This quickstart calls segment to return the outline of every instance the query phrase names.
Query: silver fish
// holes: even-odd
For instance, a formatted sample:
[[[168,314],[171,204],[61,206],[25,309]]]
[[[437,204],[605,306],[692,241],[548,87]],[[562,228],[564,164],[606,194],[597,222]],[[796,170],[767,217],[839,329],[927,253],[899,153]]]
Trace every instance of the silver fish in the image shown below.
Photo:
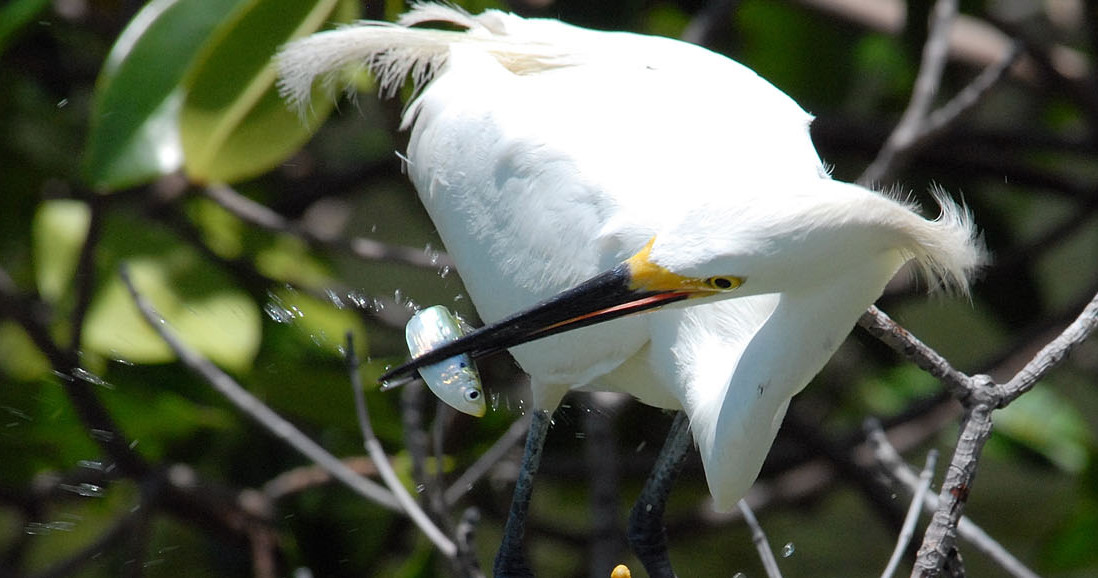
[[[469,354],[461,354],[438,363],[420,368],[419,373],[430,389],[438,398],[458,411],[481,418],[486,411],[483,389],[479,374]],[[458,319],[445,306],[437,305],[418,311],[406,325],[406,339],[411,357],[417,357],[445,343],[455,340],[464,334]]]

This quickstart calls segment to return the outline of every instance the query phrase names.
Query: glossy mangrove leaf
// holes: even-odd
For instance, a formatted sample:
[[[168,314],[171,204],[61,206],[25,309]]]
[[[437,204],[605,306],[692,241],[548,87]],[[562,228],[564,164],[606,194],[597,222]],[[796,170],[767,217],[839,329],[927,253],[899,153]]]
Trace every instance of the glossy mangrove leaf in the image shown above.
[[[41,296],[51,303],[58,303],[68,291],[72,283],[80,253],[86,238],[91,216],[89,207],[84,202],[73,200],[49,200],[39,205],[32,226],[35,273],[38,290]]]
[[[137,14],[116,41],[97,79],[90,131],[83,161],[84,177],[92,187],[103,193],[141,184],[178,169],[182,163],[182,150],[179,138],[178,115],[185,91],[187,72],[218,24],[240,4],[240,0],[153,0]]]
[[[184,341],[217,364],[233,372],[249,369],[259,347],[261,338],[261,322],[258,308],[246,293],[225,280],[217,271],[191,253],[180,250],[179,254],[166,258],[136,258],[128,262],[131,277],[136,287],[155,307]],[[89,352],[134,363],[164,363],[174,360],[174,354],[144,321],[119,277],[114,275],[94,300],[87,317],[83,345]]]
[[[198,63],[180,115],[180,121],[185,170],[190,178],[199,182],[233,182],[249,178],[270,170],[299,148],[331,109],[333,102],[331,98],[318,98],[308,120],[303,119],[289,109],[278,95],[275,86],[277,72],[272,59],[278,48],[287,42],[315,31],[332,22],[348,22],[357,15],[357,5],[345,0],[253,0],[224,24]]]

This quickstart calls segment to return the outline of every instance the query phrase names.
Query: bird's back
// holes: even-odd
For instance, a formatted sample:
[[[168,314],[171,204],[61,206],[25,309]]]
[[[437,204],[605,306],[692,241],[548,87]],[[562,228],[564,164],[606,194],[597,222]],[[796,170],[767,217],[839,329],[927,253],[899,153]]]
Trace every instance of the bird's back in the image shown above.
[[[773,194],[776,182],[818,179],[822,168],[807,134],[810,116],[784,94],[743,66],[699,47],[657,37],[588,31],[551,20],[528,20],[495,11],[472,17],[445,7],[433,6],[405,17],[405,24],[441,19],[471,29],[465,33],[384,26],[363,30],[387,36],[385,49],[371,57],[383,83],[394,83],[425,61],[437,69],[406,112],[405,121],[412,131],[408,152],[408,172],[454,261],[483,320],[491,322],[576,284],[636,252],[675,216],[668,213],[716,197],[747,204],[760,195]],[[581,385],[611,370],[642,347],[649,337],[643,320],[626,319],[516,348],[515,355],[536,382]]]

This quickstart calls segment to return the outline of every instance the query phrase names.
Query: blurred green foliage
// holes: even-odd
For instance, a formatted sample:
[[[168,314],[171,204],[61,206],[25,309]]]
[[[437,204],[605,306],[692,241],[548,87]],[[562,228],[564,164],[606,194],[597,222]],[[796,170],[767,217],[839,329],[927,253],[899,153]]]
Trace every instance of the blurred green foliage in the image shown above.
[[[241,415],[182,365],[141,319],[116,271],[126,263],[137,286],[184,340],[339,457],[363,453],[341,353],[345,331],[354,331],[367,382],[403,355],[400,326],[406,302],[445,304],[476,318],[449,268],[364,260],[327,244],[245,222],[200,193],[203,185],[226,183],[286,218],[338,239],[359,236],[432,254],[443,249],[399,169],[398,103],[380,103],[367,91],[354,102],[318,98],[308,119],[299,118],[278,100],[271,57],[285,41],[363,16],[392,18],[404,9],[398,0],[361,6],[350,0],[154,0],[144,6],[99,0],[14,0],[0,8],[0,286],[0,461],[0,575],[35,574],[76,559],[80,575],[244,576],[253,573],[248,530],[192,505],[172,503],[134,472],[120,471],[104,449],[111,433],[90,428],[73,391],[90,390],[135,453],[158,470],[196,484],[195,493],[238,514],[246,493],[308,463]],[[918,158],[899,178],[919,192],[935,181],[965,195],[998,258],[972,303],[884,298],[887,311],[964,370],[1016,370],[1094,292],[1098,227],[1094,227],[1095,112],[1055,89],[1018,81],[994,93],[959,133]],[[1098,351],[1089,343],[1052,379],[997,416],[997,435],[988,449],[969,513],[1043,576],[1086,576],[1098,571],[1098,486],[1095,482]],[[908,38],[865,30],[795,2],[744,0],[710,43],[753,67],[819,116],[816,136],[823,155],[844,178],[863,169],[907,102],[919,57]],[[334,485],[316,484],[275,500],[266,514],[282,575],[307,567],[315,575],[435,576],[447,566],[405,520]],[[849,484],[763,513],[763,522],[775,544],[794,543],[796,554],[781,561],[787,575],[869,575],[883,567],[895,533]],[[940,391],[935,381],[860,335],[846,345],[792,410],[835,440],[853,439],[868,414],[896,420],[933,403]],[[583,421],[600,408],[581,397],[558,413],[534,504],[533,557],[547,575],[585,575],[589,508],[583,470]],[[744,528],[698,521],[706,490],[698,466],[693,463],[672,502],[672,557],[682,576],[761,574]],[[680,36],[710,3],[631,0],[601,3],[561,0],[527,13],[607,28]],[[495,411],[478,423],[428,408],[447,428],[441,468],[450,475],[462,472],[504,432],[522,408],[505,362],[487,371]],[[670,420],[659,412],[633,404],[596,418],[615,420],[626,509]],[[399,393],[367,394],[375,428],[405,480],[414,486]],[[491,558],[509,492],[505,473],[474,486],[462,504],[476,504],[486,516],[477,541],[481,561]],[[791,435],[781,437],[765,476],[804,462],[806,446]],[[944,93],[955,94],[976,71],[959,65],[946,74]],[[915,447],[914,463],[929,446],[951,447],[955,433],[947,428]],[[963,550],[973,576],[999,574],[987,560]],[[1091,45],[1062,31],[1060,41],[1093,55]],[[458,2],[476,13],[498,2]]]

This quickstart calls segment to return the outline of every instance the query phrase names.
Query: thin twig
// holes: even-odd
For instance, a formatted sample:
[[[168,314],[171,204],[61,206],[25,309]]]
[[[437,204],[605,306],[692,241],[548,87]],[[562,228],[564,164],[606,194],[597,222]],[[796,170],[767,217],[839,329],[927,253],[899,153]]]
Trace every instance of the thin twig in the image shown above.
[[[905,517],[904,523],[891,557],[882,574],[882,578],[891,578],[898,567],[908,546],[913,538],[917,522],[933,478],[934,469],[936,465],[938,454],[937,450],[932,449],[928,454],[909,508]]]
[[[448,558],[454,558],[457,553],[457,547],[431,520],[403,485],[393,469],[383,448],[373,432],[358,370],[359,362],[354,350],[353,332],[347,331],[345,355],[354,395],[355,405],[361,432],[364,438],[364,445],[380,475],[404,511],[430,541]]]
[[[1030,389],[1050,370],[1060,364],[1067,355],[1078,345],[1088,338],[1098,327],[1098,294],[1096,294],[1076,319],[1059,335],[1049,343],[1009,381],[1002,386],[1003,394],[1003,407]]]
[[[335,479],[325,468],[311,464],[286,471],[265,482],[260,490],[272,503],[314,487],[330,483]],[[369,476],[377,474],[377,469],[369,458],[362,456],[341,459],[346,466],[360,476]]]
[[[919,139],[923,141],[928,141],[944,131],[958,119],[977,106],[995,85],[1004,78],[1005,74],[1018,59],[1022,53],[1022,44],[1014,42],[1000,60],[989,65],[963,89],[945,104],[929,114],[920,130]]]
[[[103,196],[92,194],[88,199],[90,217],[87,232],[78,259],[74,279],[75,305],[70,319],[72,335],[69,347],[75,357],[81,349],[85,318],[91,303],[95,285],[95,255],[102,233],[104,213],[105,215]]]
[[[768,578],[781,578],[781,573],[764,531],[746,501],[742,499],[738,503],[738,507],[743,515],[745,521],[751,530],[752,536],[752,540],[757,550]]]
[[[527,412],[515,421],[501,437],[470,466],[463,472],[461,476],[448,487],[444,493],[444,501],[450,507],[459,500],[496,464],[511,451],[513,447],[525,439],[531,420],[531,414]]]
[[[137,290],[131,279],[127,268],[123,266],[120,272],[122,280],[147,323],[169,346],[187,368],[199,375],[235,406],[262,427],[326,470],[335,478],[360,495],[390,510],[401,511],[399,504],[386,489],[371,481],[360,476],[247,391],[210,361],[186,345],[169,329],[166,321]]]
[[[918,139],[934,100],[938,93],[942,74],[948,58],[949,37],[950,29],[957,14],[957,0],[937,0],[934,6],[928,37],[923,49],[922,58],[910,101],[899,122],[873,161],[857,181],[864,185],[880,183],[890,175],[897,161]]]
[[[251,200],[225,185],[213,185],[203,189],[205,195],[230,213],[246,222],[269,231],[297,236],[313,245],[338,249],[350,253],[363,260],[391,262],[423,268],[438,269],[445,267],[453,267],[453,262],[447,254],[439,252],[428,252],[417,248],[391,245],[363,237],[355,237],[348,239],[329,239],[315,233],[307,228],[289,220],[267,207]]]
[[[483,578],[484,574],[480,567],[476,556],[475,541],[476,526],[480,521],[480,515],[478,509],[470,507],[464,511],[455,530],[455,535],[458,548],[456,563],[465,576],[469,578]]]
[[[55,375],[60,378],[61,385],[88,433],[121,472],[139,480],[153,469],[142,455],[135,450],[119,428],[89,382],[74,376],[80,367],[76,349],[63,349],[55,342],[49,325],[51,312],[48,306],[35,296],[24,298],[8,273],[0,266],[0,315],[12,318],[21,326],[41,353],[46,356]]]
[[[956,397],[963,400],[970,392],[969,377],[953,368],[948,360],[926,345],[875,306],[870,306],[858,321],[858,325],[862,327],[875,337],[914,363],[920,368],[943,382]]]
[[[998,564],[1009,575],[1016,578],[1037,578],[1039,577],[967,516],[963,516],[957,524],[958,535],[969,544]],[[867,441],[872,448],[874,456],[890,477],[913,493],[918,485],[919,479],[904,461],[883,430],[879,421],[872,419],[866,422]],[[929,492],[923,504],[924,511],[932,515],[938,508],[938,496]]]

